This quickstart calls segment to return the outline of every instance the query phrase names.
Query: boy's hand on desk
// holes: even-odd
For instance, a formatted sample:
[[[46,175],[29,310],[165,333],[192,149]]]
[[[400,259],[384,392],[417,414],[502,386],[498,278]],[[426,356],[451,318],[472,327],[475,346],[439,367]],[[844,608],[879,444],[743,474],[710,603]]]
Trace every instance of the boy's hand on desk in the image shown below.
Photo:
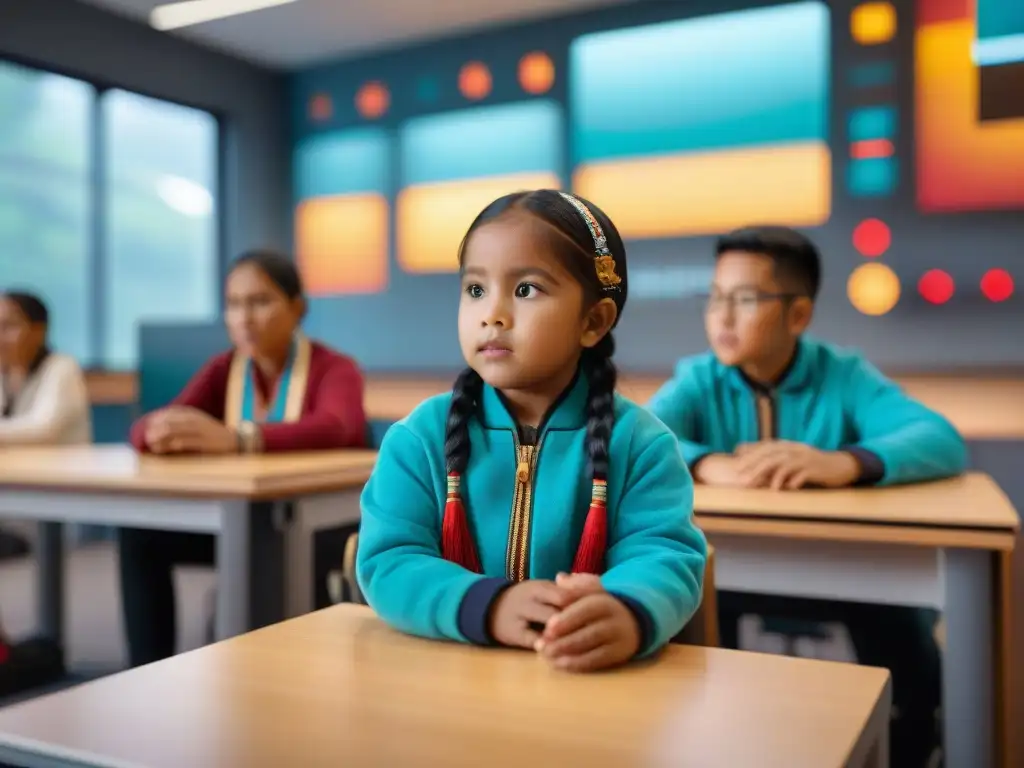
[[[154,454],[164,454],[189,452],[200,453],[231,453],[237,451],[238,443],[235,433],[218,420],[195,408],[178,406],[173,406],[153,413],[147,421],[145,436],[146,445]]]
[[[552,581],[536,579],[524,581],[504,590],[495,601],[491,610],[489,625],[491,636],[499,643],[507,646],[533,649],[541,634],[535,627],[546,625],[550,619],[571,602],[567,593]]]
[[[534,648],[556,668],[574,672],[588,672],[617,666],[633,658],[640,646],[640,629],[632,612],[624,603],[601,588],[599,578],[580,575],[565,576],[564,583],[578,581],[569,587],[577,597],[572,604],[549,620],[542,637]]]
[[[726,487],[756,487],[741,475],[742,462],[738,456],[726,454],[711,454],[702,458],[694,469],[694,479],[706,485]]]
[[[767,441],[759,443],[740,446],[736,455],[740,462],[739,475],[752,487],[768,487],[774,490],[794,490],[810,485],[829,488],[846,487],[857,481],[861,472],[860,464],[851,454],[840,451],[823,451],[802,443],[783,441]]]

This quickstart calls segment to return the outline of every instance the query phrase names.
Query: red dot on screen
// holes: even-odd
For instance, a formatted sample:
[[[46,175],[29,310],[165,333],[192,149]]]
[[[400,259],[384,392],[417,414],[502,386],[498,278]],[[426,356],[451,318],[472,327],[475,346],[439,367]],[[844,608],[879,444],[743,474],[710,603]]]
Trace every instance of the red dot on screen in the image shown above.
[[[865,220],[858,224],[853,233],[853,244],[857,251],[866,257],[876,257],[884,254],[891,244],[891,231],[885,223],[878,219],[871,218]]]
[[[385,84],[373,80],[361,86],[355,97],[355,105],[358,112],[361,116],[369,120],[375,120],[380,118],[387,112],[390,105],[390,94]]]
[[[309,103],[309,114],[312,120],[317,121],[325,121],[331,118],[333,110],[331,98],[325,94],[317,94],[312,97]]]
[[[944,304],[952,298],[955,290],[955,285],[951,275],[939,269],[933,269],[923,274],[918,283],[918,290],[921,296],[927,301],[934,304]]]
[[[982,292],[987,299],[993,302],[1001,302],[1010,298],[1014,291],[1014,282],[1012,277],[1006,270],[1000,269],[991,269],[984,274],[981,280],[981,288]]]

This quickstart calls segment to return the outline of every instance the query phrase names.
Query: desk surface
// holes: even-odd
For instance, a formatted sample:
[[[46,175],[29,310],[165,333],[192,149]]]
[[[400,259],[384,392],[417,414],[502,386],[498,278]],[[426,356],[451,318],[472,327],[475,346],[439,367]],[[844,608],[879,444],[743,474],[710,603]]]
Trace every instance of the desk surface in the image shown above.
[[[140,456],[130,446],[104,446],[14,448],[0,451],[0,487],[37,490],[51,490],[106,493],[138,493],[150,495],[267,498],[335,491],[365,483],[374,465],[377,453],[367,450],[248,456],[182,456],[170,457]]]
[[[672,647],[656,662],[601,675],[576,676],[554,671],[534,654],[423,641],[387,629],[367,608],[342,605],[64,692],[0,711],[0,761],[11,747],[91,765],[144,767],[326,765],[519,766],[537,763],[590,768],[644,766],[839,768],[855,749],[864,750],[866,727],[888,716],[889,676],[885,670],[834,663],[693,647]]]
[[[947,528],[991,529],[1016,532],[1020,524],[1018,515],[1006,495],[989,476],[979,473],[969,473],[959,477],[930,483],[891,487],[829,490],[803,490],[796,492],[761,490],[743,490],[697,485],[695,489],[695,509],[698,514],[709,517],[723,515],[775,519],[782,518],[831,522],[914,525]]]

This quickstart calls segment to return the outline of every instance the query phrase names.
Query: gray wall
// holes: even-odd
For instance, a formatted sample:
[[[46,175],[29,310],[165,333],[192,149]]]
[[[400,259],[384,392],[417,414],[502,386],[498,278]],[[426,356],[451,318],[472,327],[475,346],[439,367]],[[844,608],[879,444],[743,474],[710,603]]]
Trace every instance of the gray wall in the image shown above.
[[[71,0],[0,0],[0,56],[84,79],[206,109],[223,118],[224,159],[222,189],[224,231],[222,240],[225,258],[257,245],[284,248],[290,247],[290,165],[283,77],[159,32],[148,27]]]

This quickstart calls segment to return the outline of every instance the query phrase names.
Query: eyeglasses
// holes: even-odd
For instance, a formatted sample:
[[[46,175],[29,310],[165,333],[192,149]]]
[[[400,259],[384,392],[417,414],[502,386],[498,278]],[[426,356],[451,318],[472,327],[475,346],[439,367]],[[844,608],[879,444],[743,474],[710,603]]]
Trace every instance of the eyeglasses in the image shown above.
[[[802,294],[788,293],[775,293],[755,291],[740,291],[730,294],[712,293],[704,296],[704,305],[706,314],[728,309],[738,314],[752,314],[756,312],[760,305],[776,300],[787,301],[797,298]]]

